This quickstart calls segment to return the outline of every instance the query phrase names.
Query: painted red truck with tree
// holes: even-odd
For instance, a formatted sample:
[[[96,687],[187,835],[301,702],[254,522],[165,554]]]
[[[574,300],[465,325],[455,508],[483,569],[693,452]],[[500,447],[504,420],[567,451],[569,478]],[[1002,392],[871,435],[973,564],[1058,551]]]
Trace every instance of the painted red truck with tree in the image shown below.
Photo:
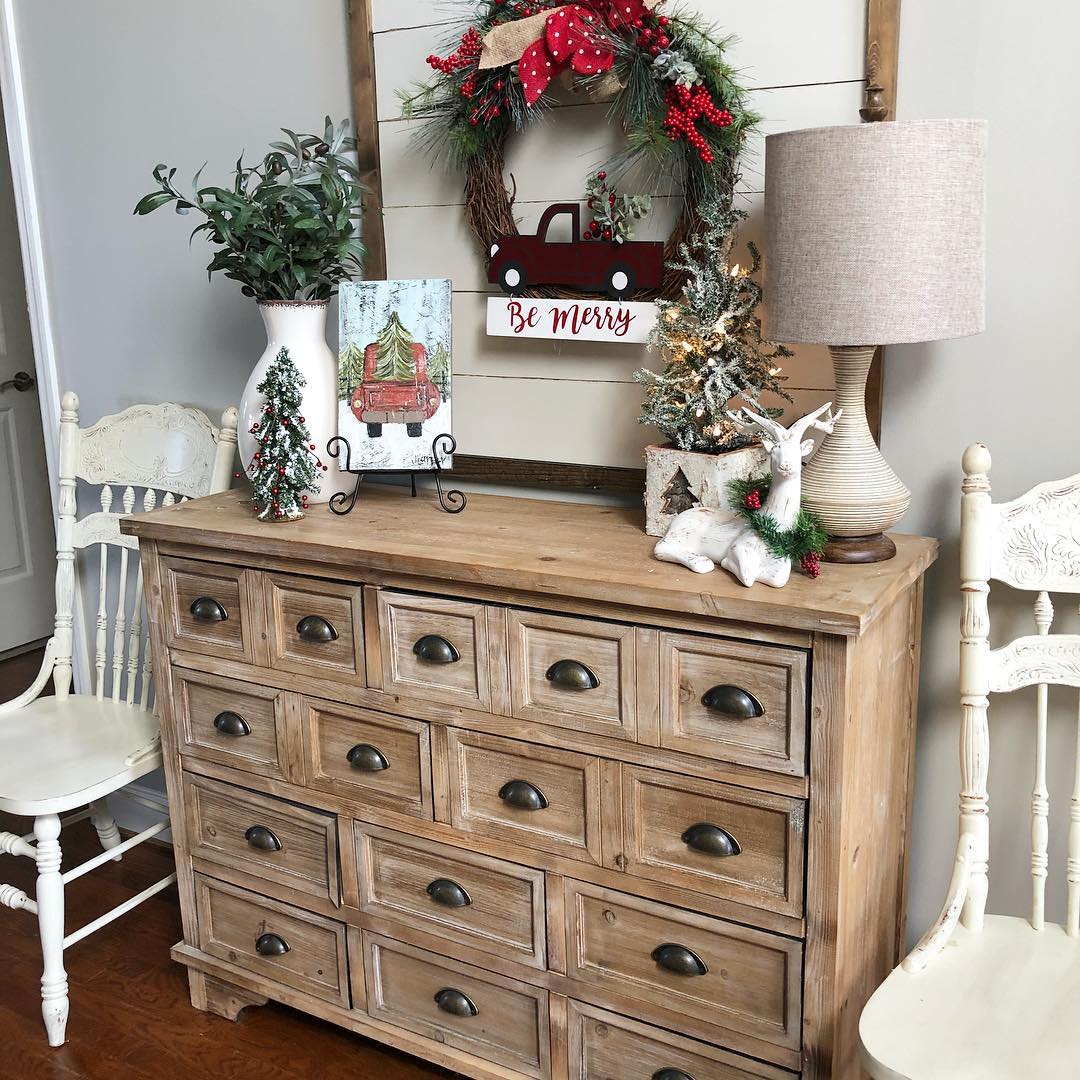
[[[508,235],[499,237],[491,247],[487,281],[499,284],[505,292],[513,295],[530,286],[547,284],[568,286],[586,291],[603,291],[614,299],[622,299],[640,289],[659,288],[662,271],[664,245],[660,242],[634,241],[618,242],[583,238],[580,224],[580,207],[575,202],[549,205],[542,216],[535,235]],[[568,241],[549,240],[548,236],[553,219],[563,214],[570,215],[571,237]]]
[[[349,405],[357,419],[366,424],[369,437],[376,438],[381,436],[384,423],[405,423],[408,437],[420,437],[423,421],[433,417],[443,400],[439,387],[429,376],[427,349],[423,344],[413,341],[410,333],[400,322],[397,313],[393,312],[376,340],[365,346],[362,383],[353,390]],[[446,367],[444,348],[440,344],[432,361]],[[432,372],[436,379],[444,377]]]

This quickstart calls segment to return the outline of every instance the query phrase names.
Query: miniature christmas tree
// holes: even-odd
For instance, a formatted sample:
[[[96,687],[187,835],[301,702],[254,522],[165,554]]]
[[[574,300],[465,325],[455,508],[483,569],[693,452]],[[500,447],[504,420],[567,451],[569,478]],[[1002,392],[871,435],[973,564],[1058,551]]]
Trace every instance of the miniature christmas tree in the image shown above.
[[[262,417],[249,429],[259,445],[247,469],[253,487],[252,509],[261,521],[295,520],[303,517],[307,506],[307,492],[316,490],[318,470],[327,471],[327,466],[319,459],[303,416],[299,414],[305,380],[289,357],[288,349],[282,347],[256,389],[266,400]]]
[[[339,375],[338,396],[341,401],[348,401],[354,388],[363,381],[363,367],[364,359],[363,352],[355,343],[349,343],[339,352]]]
[[[699,206],[700,228],[669,266],[688,275],[680,300],[657,300],[658,318],[648,345],[662,354],[665,362],[662,372],[639,370],[634,378],[646,387],[640,422],[657,426],[678,449],[717,453],[747,445],[751,439],[726,418],[727,409],[744,405],[763,415],[776,416],[781,411],[763,406],[759,397],[767,391],[791,400],[783,391],[779,360],[794,355],[786,347],[763,341],[757,311],[763,291],[755,277],[760,267],[760,255],[753,243],[747,245],[751,260],[749,268],[727,267],[738,223],[748,216],[724,200]]]
[[[379,332],[377,342],[378,348],[376,365],[374,375],[376,380],[410,381],[415,377],[414,343],[411,334],[402,324],[395,310],[390,316],[384,328]]]
[[[429,377],[437,386],[445,399],[449,384],[450,364],[449,353],[444,343],[439,342],[429,360],[427,369]]]
[[[663,501],[661,510],[662,514],[678,514],[701,503],[692,490],[688,479],[681,468],[677,468],[669,483],[662,494]]]

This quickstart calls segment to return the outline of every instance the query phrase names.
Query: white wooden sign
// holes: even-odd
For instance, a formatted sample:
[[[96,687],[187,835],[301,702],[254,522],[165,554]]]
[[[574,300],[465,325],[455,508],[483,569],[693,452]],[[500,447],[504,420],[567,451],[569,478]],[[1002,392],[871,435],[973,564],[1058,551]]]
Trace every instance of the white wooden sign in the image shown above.
[[[490,336],[552,339],[571,341],[592,341],[644,343],[656,320],[656,306],[652,303],[594,300],[562,300],[519,298],[492,296],[487,299],[487,332]]]

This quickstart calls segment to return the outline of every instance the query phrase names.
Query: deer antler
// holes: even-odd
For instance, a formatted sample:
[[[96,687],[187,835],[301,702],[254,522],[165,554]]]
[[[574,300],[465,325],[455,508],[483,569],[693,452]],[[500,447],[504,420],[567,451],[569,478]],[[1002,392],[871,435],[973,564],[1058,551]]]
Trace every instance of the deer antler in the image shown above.
[[[726,415],[733,424],[743,432],[750,433],[760,431],[776,440],[783,430],[775,421],[754,413],[744,406],[734,412],[728,410]]]
[[[832,405],[831,401],[792,423],[788,429],[789,433],[800,439],[804,433],[810,430],[819,430],[827,434],[832,433],[836,422],[842,414],[843,410],[839,410],[834,414],[830,413],[822,419],[822,414],[831,409]]]

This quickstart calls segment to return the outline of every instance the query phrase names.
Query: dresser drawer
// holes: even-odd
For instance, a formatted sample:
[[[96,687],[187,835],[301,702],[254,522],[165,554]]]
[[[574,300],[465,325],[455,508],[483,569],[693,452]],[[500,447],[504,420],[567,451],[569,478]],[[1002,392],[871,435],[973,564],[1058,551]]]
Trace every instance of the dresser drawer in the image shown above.
[[[160,563],[166,641],[170,647],[251,663],[255,663],[254,642],[256,631],[252,600],[256,572],[235,567],[166,556],[162,556]]]
[[[340,903],[336,821],[335,817],[207,778],[183,774],[190,854],[227,867],[232,867],[295,890]]]
[[[489,972],[480,970],[368,932],[363,934],[369,1015],[537,1078],[550,1076],[547,991]]]
[[[428,725],[423,722],[373,711],[305,698],[302,703],[302,730],[305,782],[308,787],[355,800],[371,806],[429,820],[433,818],[430,760],[430,737]]]
[[[569,1080],[723,1080],[797,1080],[796,1074],[712,1047],[581,1002],[569,1000],[568,1008]]]
[[[546,966],[543,872],[357,822],[355,828],[361,911],[401,921],[442,938],[542,969]]]
[[[515,717],[590,733],[631,740],[636,736],[635,631],[634,627],[579,618],[512,609],[508,613],[508,627],[512,712]]]
[[[369,590],[368,597],[377,596],[383,691],[486,711],[491,709],[488,639],[485,606],[477,603],[386,591]]]
[[[625,860],[607,860],[634,875],[716,896],[796,917],[802,914],[805,855],[804,825],[805,805],[801,800],[625,764],[621,765],[622,810],[622,848]]]
[[[447,729],[451,822],[457,829],[593,863],[600,864],[599,758],[456,729]]]
[[[797,1049],[800,1043],[802,944],[787,939],[569,879],[565,883],[567,942],[567,975],[641,1003],[647,1019],[650,1007],[693,1018],[722,1030],[750,1035],[781,1047]]]
[[[698,636],[660,633],[661,681],[660,701],[661,745],[674,750],[754,766],[772,771],[801,775],[806,773],[807,660],[803,651],[786,647],[750,644]]]
[[[284,694],[280,691],[174,667],[172,673],[176,730],[181,754],[280,779],[289,779],[286,772]]]
[[[347,1008],[350,1004],[345,929],[344,925],[224,883],[196,874],[195,883],[199,930],[199,947],[207,953],[286,986]]]
[[[266,602],[271,666],[277,669],[360,684],[365,682],[361,609],[363,592],[359,586],[280,574],[265,574],[263,578]]]

